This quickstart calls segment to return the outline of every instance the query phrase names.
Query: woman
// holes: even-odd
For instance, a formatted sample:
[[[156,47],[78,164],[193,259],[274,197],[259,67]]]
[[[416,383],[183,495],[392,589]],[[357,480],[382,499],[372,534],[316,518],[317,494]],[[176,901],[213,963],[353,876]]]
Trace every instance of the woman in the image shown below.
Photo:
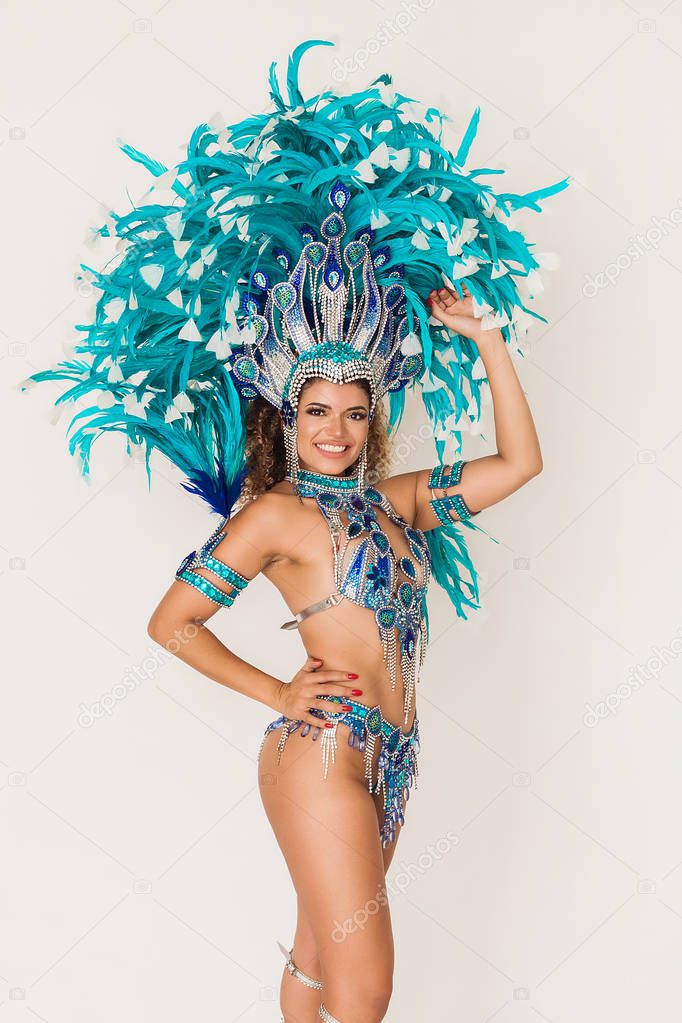
[[[131,445],[159,450],[186,474],[185,488],[205,499],[222,521],[201,547],[186,556],[148,624],[149,635],[208,677],[269,706],[277,715],[266,729],[259,754],[260,793],[298,896],[298,920],[281,985],[285,1020],[369,1023],[383,1019],[391,993],[393,946],[384,877],[405,819],[405,803],[418,772],[419,728],[414,697],[428,637],[426,593],[431,576],[445,589],[459,615],[477,606],[478,582],[459,527],[478,529],[471,517],[517,490],[542,469],[537,433],[506,348],[527,310],[514,278],[525,278],[526,296],[536,290],[538,263],[510,216],[563,188],[565,181],[525,195],[497,195],[462,170],[476,130],[477,111],[454,155],[442,143],[443,117],[431,107],[418,119],[414,102],[393,93],[387,75],[352,97],[326,92],[306,100],[298,87],[298,64],[310,42],[299,45],[288,63],[286,100],[271,70],[272,111],[223,130],[202,124],[193,135],[187,158],[172,171],[126,146],[159,179],[153,201],[109,222],[99,234],[117,236],[116,256],[93,280],[103,293],[79,351],[85,355],[28,379],[72,381],[61,401],[88,401],[72,420],[71,450],[79,452],[87,474],[92,441],[105,432],[123,432]],[[219,608],[228,608],[260,571],[277,587],[295,618],[282,627],[299,629],[308,658],[291,681],[270,676],[219,641],[205,625]],[[479,417],[485,379],[493,397],[497,454],[389,476],[388,432],[400,422],[407,388],[418,382],[440,458]],[[175,193],[167,205],[158,193],[163,186]]]
[[[335,750],[334,769],[324,774],[320,767],[319,731],[350,719],[342,715],[379,707],[384,721],[412,736],[418,723],[413,702],[404,715],[406,686],[398,663],[397,686],[392,690],[373,609],[346,598],[300,620],[299,632],[309,657],[290,682],[268,675],[227,648],[204,625],[221,605],[181,576],[174,582],[149,621],[149,634],[162,645],[171,642],[179,657],[210,678],[269,706],[281,716],[268,727],[261,749],[259,765],[260,790],[265,809],[287,863],[297,894],[298,916],[289,965],[282,982],[281,1005],[286,1021],[321,1019],[373,1023],[384,1018],[392,987],[393,945],[388,904],[380,895],[401,827],[398,821],[391,841],[384,833],[385,799],[375,791],[380,743],[374,745],[370,786],[359,752],[343,741]],[[297,417],[299,477],[309,484],[300,499],[293,483],[285,478],[284,439],[272,406],[255,407],[247,438],[251,467],[249,478],[252,498],[235,513],[210,554],[249,581],[262,571],[281,593],[292,613],[326,598],[335,586],[328,531],[314,494],[334,493],[334,479],[353,479],[365,445],[369,451],[368,470],[382,454],[386,432],[380,416],[369,424],[370,392],[366,380],[341,384],[311,376],[301,388]],[[460,511],[474,515],[512,493],[541,471],[542,463],[533,420],[499,330],[482,330],[468,294],[462,301],[444,288],[428,296],[433,317],[475,342],[483,359],[493,398],[498,453],[464,463],[458,484],[437,488],[437,496],[461,494]],[[430,469],[379,479],[373,486],[413,531],[429,531],[441,527],[429,485]],[[379,509],[375,515],[398,561],[411,553],[403,528]],[[378,898],[379,908],[341,940],[333,935],[339,924]],[[238,593],[240,589],[202,565],[195,574],[220,586],[222,592]],[[178,647],[175,638],[200,622],[198,635]],[[351,537],[349,563],[368,530],[363,529]],[[279,449],[279,454],[257,481],[258,465]],[[304,742],[287,742],[291,724]],[[330,697],[340,704],[336,710],[326,709]],[[407,789],[400,794],[402,818]],[[368,488],[344,491],[367,495]],[[357,733],[346,723],[349,739]]]

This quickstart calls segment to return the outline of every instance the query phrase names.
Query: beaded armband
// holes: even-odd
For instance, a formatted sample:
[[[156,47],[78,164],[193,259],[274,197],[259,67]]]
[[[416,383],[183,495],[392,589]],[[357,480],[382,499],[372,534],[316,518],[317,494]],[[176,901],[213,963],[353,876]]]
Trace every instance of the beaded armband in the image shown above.
[[[450,525],[453,521],[449,514],[452,509],[457,513],[459,520],[465,521],[477,513],[471,512],[461,494],[441,496],[440,498],[434,497],[429,502],[442,525]],[[437,465],[431,470],[428,481],[428,486],[431,491],[443,489],[460,484],[463,467],[466,461],[460,459],[452,465]]]
[[[174,577],[191,585],[220,606],[230,607],[241,592],[248,584],[249,580],[213,555],[213,551],[224,536],[224,521],[198,551],[193,551],[184,558]],[[224,582],[234,588],[228,593],[197,573],[196,569],[206,569]]]

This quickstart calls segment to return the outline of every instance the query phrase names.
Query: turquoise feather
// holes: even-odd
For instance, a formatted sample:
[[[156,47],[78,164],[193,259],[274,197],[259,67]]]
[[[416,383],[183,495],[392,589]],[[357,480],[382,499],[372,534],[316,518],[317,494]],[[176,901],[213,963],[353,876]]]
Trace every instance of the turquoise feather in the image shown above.
[[[98,234],[115,238],[120,250],[102,270],[81,266],[100,293],[92,322],[81,325],[73,358],[31,375],[26,382],[58,381],[66,386],[55,404],[79,404],[68,428],[70,450],[88,476],[93,442],[105,433],[120,433],[128,445],[142,445],[150,479],[150,456],[155,449],[183,471],[189,491],[200,494],[220,515],[231,512],[243,471],[245,400],[238,395],[231,373],[233,357],[241,351],[247,316],[242,303],[260,297],[249,281],[257,268],[273,283],[286,277],[277,250],[298,258],[301,225],[318,226],[328,211],[327,190],[339,178],[352,192],[345,214],[349,238],[381,213],[388,221],[375,229],[373,247],[389,246],[391,255],[376,275],[385,286],[394,267],[403,268],[408,316],[421,343],[424,366],[440,389],[420,392],[434,432],[441,431],[448,416],[480,415],[482,382],[472,375],[478,352],[474,343],[430,321],[426,295],[446,277],[454,280],[460,260],[476,258],[479,268],[465,279],[474,297],[511,316],[515,308],[546,322],[520,299],[516,282],[538,268],[530,243],[504,221],[515,209],[541,210],[540,203],[567,187],[568,178],[523,194],[497,192],[477,179],[501,173],[499,168],[464,170],[477,132],[481,109],[476,108],[454,154],[442,142],[443,114],[429,107],[421,120],[411,120],[410,98],[391,91],[391,77],[382,74],[368,88],[343,96],[330,90],[305,98],[298,83],[301,59],[311,47],[333,45],[326,40],[307,40],[295,48],[288,61],[283,90],[273,62],[267,79],[273,108],[222,129],[200,123],[192,133],[185,157],[176,167],[167,203],[155,189],[154,198],[122,214],[114,213]],[[473,568],[455,527],[430,536],[439,579],[460,612],[472,596],[459,571]],[[467,218],[478,221],[479,234],[464,243],[461,256],[451,256],[441,230],[453,238]],[[157,178],[167,173],[166,165],[121,141],[121,150]],[[405,391],[389,393],[389,422],[395,432],[404,414]],[[381,143],[388,147],[388,167],[372,154]],[[461,449],[462,431],[452,430],[455,445]],[[437,457],[443,458],[444,440],[436,439]],[[509,272],[493,278],[493,270],[502,264]],[[489,200],[497,202],[492,216],[485,215]],[[501,328],[505,342],[512,339],[509,326]],[[427,249],[414,244],[425,237]]]
[[[446,592],[456,610],[458,616],[466,619],[465,609],[478,610],[480,597],[478,576],[464,538],[460,531],[459,526],[487,532],[470,519],[427,531],[426,535],[431,561],[433,577]],[[490,537],[494,542],[499,543],[494,537]]]

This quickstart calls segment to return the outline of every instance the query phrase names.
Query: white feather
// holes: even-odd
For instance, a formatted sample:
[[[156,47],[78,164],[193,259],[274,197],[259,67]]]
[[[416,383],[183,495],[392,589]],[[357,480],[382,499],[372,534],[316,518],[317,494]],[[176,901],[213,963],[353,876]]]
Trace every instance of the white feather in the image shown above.
[[[441,383],[435,378],[433,376],[430,370],[427,370],[423,375],[420,382],[423,391],[428,393],[443,390]]]
[[[478,299],[476,296],[472,296],[472,310],[474,317],[479,318],[493,312],[493,306],[483,300]]]
[[[368,160],[374,165],[385,169],[389,167],[390,156],[389,149],[385,142],[381,142],[369,155]]]
[[[424,231],[418,228],[411,238],[411,244],[416,248],[420,250],[426,250],[430,249],[430,246],[428,238]]]
[[[409,332],[402,341],[401,346],[401,350],[404,355],[418,354],[422,352],[422,347],[417,335],[413,332]]]
[[[379,82],[377,87],[378,87],[379,94],[382,101],[386,106],[392,107],[395,105],[396,99],[395,93],[392,85],[388,85],[383,82]]]
[[[484,363],[480,356],[478,356],[472,366],[471,374],[473,379],[480,380],[486,377],[486,371]]]
[[[173,400],[173,404],[179,412],[190,412],[194,411],[195,406],[184,391],[178,393]]]
[[[159,264],[147,264],[140,267],[140,275],[148,286],[155,290],[159,285],[163,277],[164,271],[164,267]]]
[[[124,299],[117,297],[107,302],[104,306],[104,309],[108,322],[117,322],[127,307]]]
[[[202,260],[198,259],[193,262],[189,267],[187,274],[187,277],[191,280],[198,280],[202,276],[204,269],[204,264]]]
[[[140,370],[130,376],[126,377],[126,382],[135,386],[137,386],[143,382],[145,378],[150,374],[150,370]]]
[[[374,171],[369,160],[365,159],[356,164],[355,172],[359,175],[361,180],[367,183],[372,183],[377,180],[377,176]]]
[[[99,394],[97,401],[97,406],[103,409],[110,408],[117,402],[115,397],[109,390],[104,390]]]
[[[484,315],[482,318],[482,326],[484,330],[498,329],[510,323],[507,313],[503,310]]]
[[[194,320],[190,318],[182,328],[178,335],[179,339],[193,342],[197,342],[203,340]]]
[[[168,233],[175,239],[178,240],[181,238],[183,231],[182,212],[178,211],[168,215],[163,218],[165,222]]]
[[[409,163],[411,154],[409,148],[405,148],[400,150],[391,150],[391,164],[394,170],[399,173],[405,170]]]
[[[169,423],[182,418],[181,412],[176,409],[174,405],[170,405],[167,409],[165,414],[164,421],[167,423]]]
[[[473,256],[469,256],[462,262],[456,262],[453,266],[452,276],[455,280],[459,280],[465,277],[476,273],[479,267],[479,261]]]
[[[206,346],[206,350],[214,352],[218,360],[225,360],[231,355],[232,351],[231,347],[226,338],[226,334],[220,327],[212,336]]]
[[[537,270],[533,270],[528,273],[527,277],[519,277],[517,281],[517,287],[520,297],[526,299],[533,299],[544,291],[544,286],[540,275]]]

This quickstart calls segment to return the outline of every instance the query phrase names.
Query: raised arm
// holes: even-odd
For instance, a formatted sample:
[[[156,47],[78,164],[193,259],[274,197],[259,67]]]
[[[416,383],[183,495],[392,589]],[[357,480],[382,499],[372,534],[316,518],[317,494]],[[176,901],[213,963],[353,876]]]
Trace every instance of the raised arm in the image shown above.
[[[413,522],[417,528],[426,531],[454,521],[465,520],[507,497],[541,472],[543,465],[539,442],[530,410],[500,330],[481,330],[481,319],[473,316],[471,296],[464,284],[465,298],[459,299],[450,289],[442,289],[429,295],[432,315],[451,329],[472,339],[476,344],[485,368],[492,395],[497,453],[468,461],[459,460],[453,464],[426,469],[394,478],[397,482],[403,479],[403,492],[410,476],[413,487]]]

